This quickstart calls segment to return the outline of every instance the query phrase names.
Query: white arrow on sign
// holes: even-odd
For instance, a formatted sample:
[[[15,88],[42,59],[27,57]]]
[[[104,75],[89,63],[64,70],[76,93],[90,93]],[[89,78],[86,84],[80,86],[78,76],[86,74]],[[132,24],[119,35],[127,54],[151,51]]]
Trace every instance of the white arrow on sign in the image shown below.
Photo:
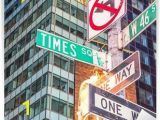
[[[135,52],[126,59],[120,64],[111,70],[108,74],[109,74],[107,78],[103,83],[98,86],[103,89],[108,91],[108,90],[113,93],[117,93],[121,90],[128,86],[140,78],[141,74],[140,56],[140,55],[139,51],[137,51]]]
[[[142,109],[138,116],[137,120],[145,120],[143,119],[148,120],[155,120],[157,119],[153,116],[149,114],[149,113]]]
[[[109,27],[119,19],[126,13],[126,0],[90,0],[88,3],[89,12],[88,13],[88,22],[89,26],[88,31],[88,40],[90,40],[92,39]]]

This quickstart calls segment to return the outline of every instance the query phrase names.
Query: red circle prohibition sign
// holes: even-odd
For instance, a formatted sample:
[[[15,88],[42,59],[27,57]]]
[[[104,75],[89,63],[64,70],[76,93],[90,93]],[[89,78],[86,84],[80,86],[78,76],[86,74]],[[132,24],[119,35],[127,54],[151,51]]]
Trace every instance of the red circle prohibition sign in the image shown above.
[[[90,25],[92,29],[97,30],[101,30],[106,28],[107,26],[111,24],[116,17],[120,11],[122,7],[124,0],[120,0],[120,3],[118,9],[113,7],[108,6],[97,2],[100,0],[96,0],[95,3],[94,3],[90,13],[89,19],[90,21]],[[92,18],[93,18],[94,11],[96,8],[103,9],[103,10],[111,12],[113,15],[111,19],[105,24],[100,26],[95,25],[95,23],[94,23]],[[115,2],[117,1],[112,0]]]

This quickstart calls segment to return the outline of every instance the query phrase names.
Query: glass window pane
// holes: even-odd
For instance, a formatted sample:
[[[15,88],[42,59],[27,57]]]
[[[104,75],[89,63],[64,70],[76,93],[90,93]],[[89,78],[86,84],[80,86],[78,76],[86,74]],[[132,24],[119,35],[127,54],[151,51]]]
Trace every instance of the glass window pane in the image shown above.
[[[79,20],[84,21],[84,12],[82,10],[78,9],[77,10],[77,17]]]
[[[73,95],[74,93],[74,83],[70,81],[69,82],[69,94]]]
[[[63,0],[57,0],[57,7],[61,9],[62,9],[63,4]]]
[[[42,87],[43,87],[47,86],[48,78],[48,73],[47,73],[43,75]]]
[[[147,105],[149,105],[153,107],[153,98],[152,94],[146,91],[146,101]]]
[[[52,86],[58,89],[60,89],[60,76],[58,76],[54,75],[53,77],[53,81]]]
[[[70,67],[69,72],[74,73],[74,61],[70,61]]]
[[[59,57],[55,55],[54,56],[54,65],[55,65],[59,67],[60,67],[60,57]]]
[[[139,88],[139,98],[140,102],[145,103],[145,91],[143,89]]]
[[[73,118],[73,105],[70,104],[68,108],[68,116],[69,118]]]
[[[59,107],[58,108],[59,103],[59,99],[57,98],[52,98],[51,109],[52,110],[58,113]]]
[[[70,25],[70,32],[75,35],[76,35],[76,30],[77,32],[76,28],[76,24],[75,24],[71,22]]]
[[[67,105],[65,101],[60,100],[59,105],[59,113],[63,115],[67,116]]]
[[[63,2],[63,9],[65,12],[70,13],[70,4],[66,2]]]
[[[35,106],[35,115],[37,115],[40,111],[40,101],[38,101],[36,102],[34,108]]]
[[[30,92],[31,92],[31,96],[35,94],[36,92],[36,82],[35,82],[31,85]]]
[[[61,17],[57,15],[56,16],[56,25],[62,28],[62,17]]]
[[[69,31],[69,21],[65,19],[63,19],[63,29],[67,31]]]
[[[61,57],[61,68],[67,71],[68,71],[69,67],[69,60],[63,57]]]
[[[71,8],[71,15],[75,17],[76,17],[77,12],[77,8],[72,5]]]
[[[30,118],[33,118],[34,114],[34,105],[33,103],[30,107]]]
[[[46,96],[42,98],[41,101],[41,107],[40,108],[42,112],[45,108],[46,110],[47,100]]]
[[[67,85],[67,80],[65,78],[61,78],[60,84],[60,88],[62,91],[67,92],[68,84]]]
[[[151,77],[149,73],[145,71],[144,70],[144,75],[145,83],[149,85],[151,85]]]

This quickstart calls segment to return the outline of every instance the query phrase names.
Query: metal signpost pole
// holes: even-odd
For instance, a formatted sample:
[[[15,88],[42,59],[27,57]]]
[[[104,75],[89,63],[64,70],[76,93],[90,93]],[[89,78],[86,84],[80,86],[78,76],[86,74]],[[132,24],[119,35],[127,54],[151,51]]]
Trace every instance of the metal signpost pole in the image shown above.
[[[111,68],[110,70],[119,64],[123,61],[123,54],[122,50],[119,49],[118,38],[118,34],[120,30],[121,32],[121,20],[118,20],[116,24],[117,25],[114,25],[108,33],[108,54],[112,55],[111,56],[111,62],[112,66],[111,64]],[[121,97],[125,98],[124,91],[123,89],[122,91],[118,93]]]

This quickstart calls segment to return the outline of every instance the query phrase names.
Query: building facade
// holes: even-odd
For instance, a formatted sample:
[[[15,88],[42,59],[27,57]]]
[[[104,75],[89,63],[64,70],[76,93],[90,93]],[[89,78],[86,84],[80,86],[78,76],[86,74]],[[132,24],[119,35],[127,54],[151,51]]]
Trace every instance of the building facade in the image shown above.
[[[72,120],[74,112],[74,87],[76,83],[74,81],[75,67],[74,60],[39,48],[35,46],[36,29],[41,29],[66,38],[83,45],[87,38],[87,10],[86,6],[75,0],[9,0],[5,0],[5,38],[4,42],[5,46],[5,116],[4,114],[6,120]],[[141,58],[143,71],[142,78],[136,83],[137,99],[137,103],[154,111],[156,107],[156,78],[155,61],[156,29],[156,24],[154,23],[140,35],[129,45],[125,48],[134,51],[137,49],[141,51]],[[150,2],[143,0],[127,0],[127,15],[123,17],[122,28],[126,26],[129,23],[148,6]],[[89,47],[98,50],[106,43],[107,37],[106,31],[96,38],[99,43],[92,42],[85,45]],[[25,108],[22,104],[25,100],[30,100],[30,116],[25,116]],[[124,52],[124,58],[128,56],[128,53]],[[102,49],[106,52],[107,46]]]

